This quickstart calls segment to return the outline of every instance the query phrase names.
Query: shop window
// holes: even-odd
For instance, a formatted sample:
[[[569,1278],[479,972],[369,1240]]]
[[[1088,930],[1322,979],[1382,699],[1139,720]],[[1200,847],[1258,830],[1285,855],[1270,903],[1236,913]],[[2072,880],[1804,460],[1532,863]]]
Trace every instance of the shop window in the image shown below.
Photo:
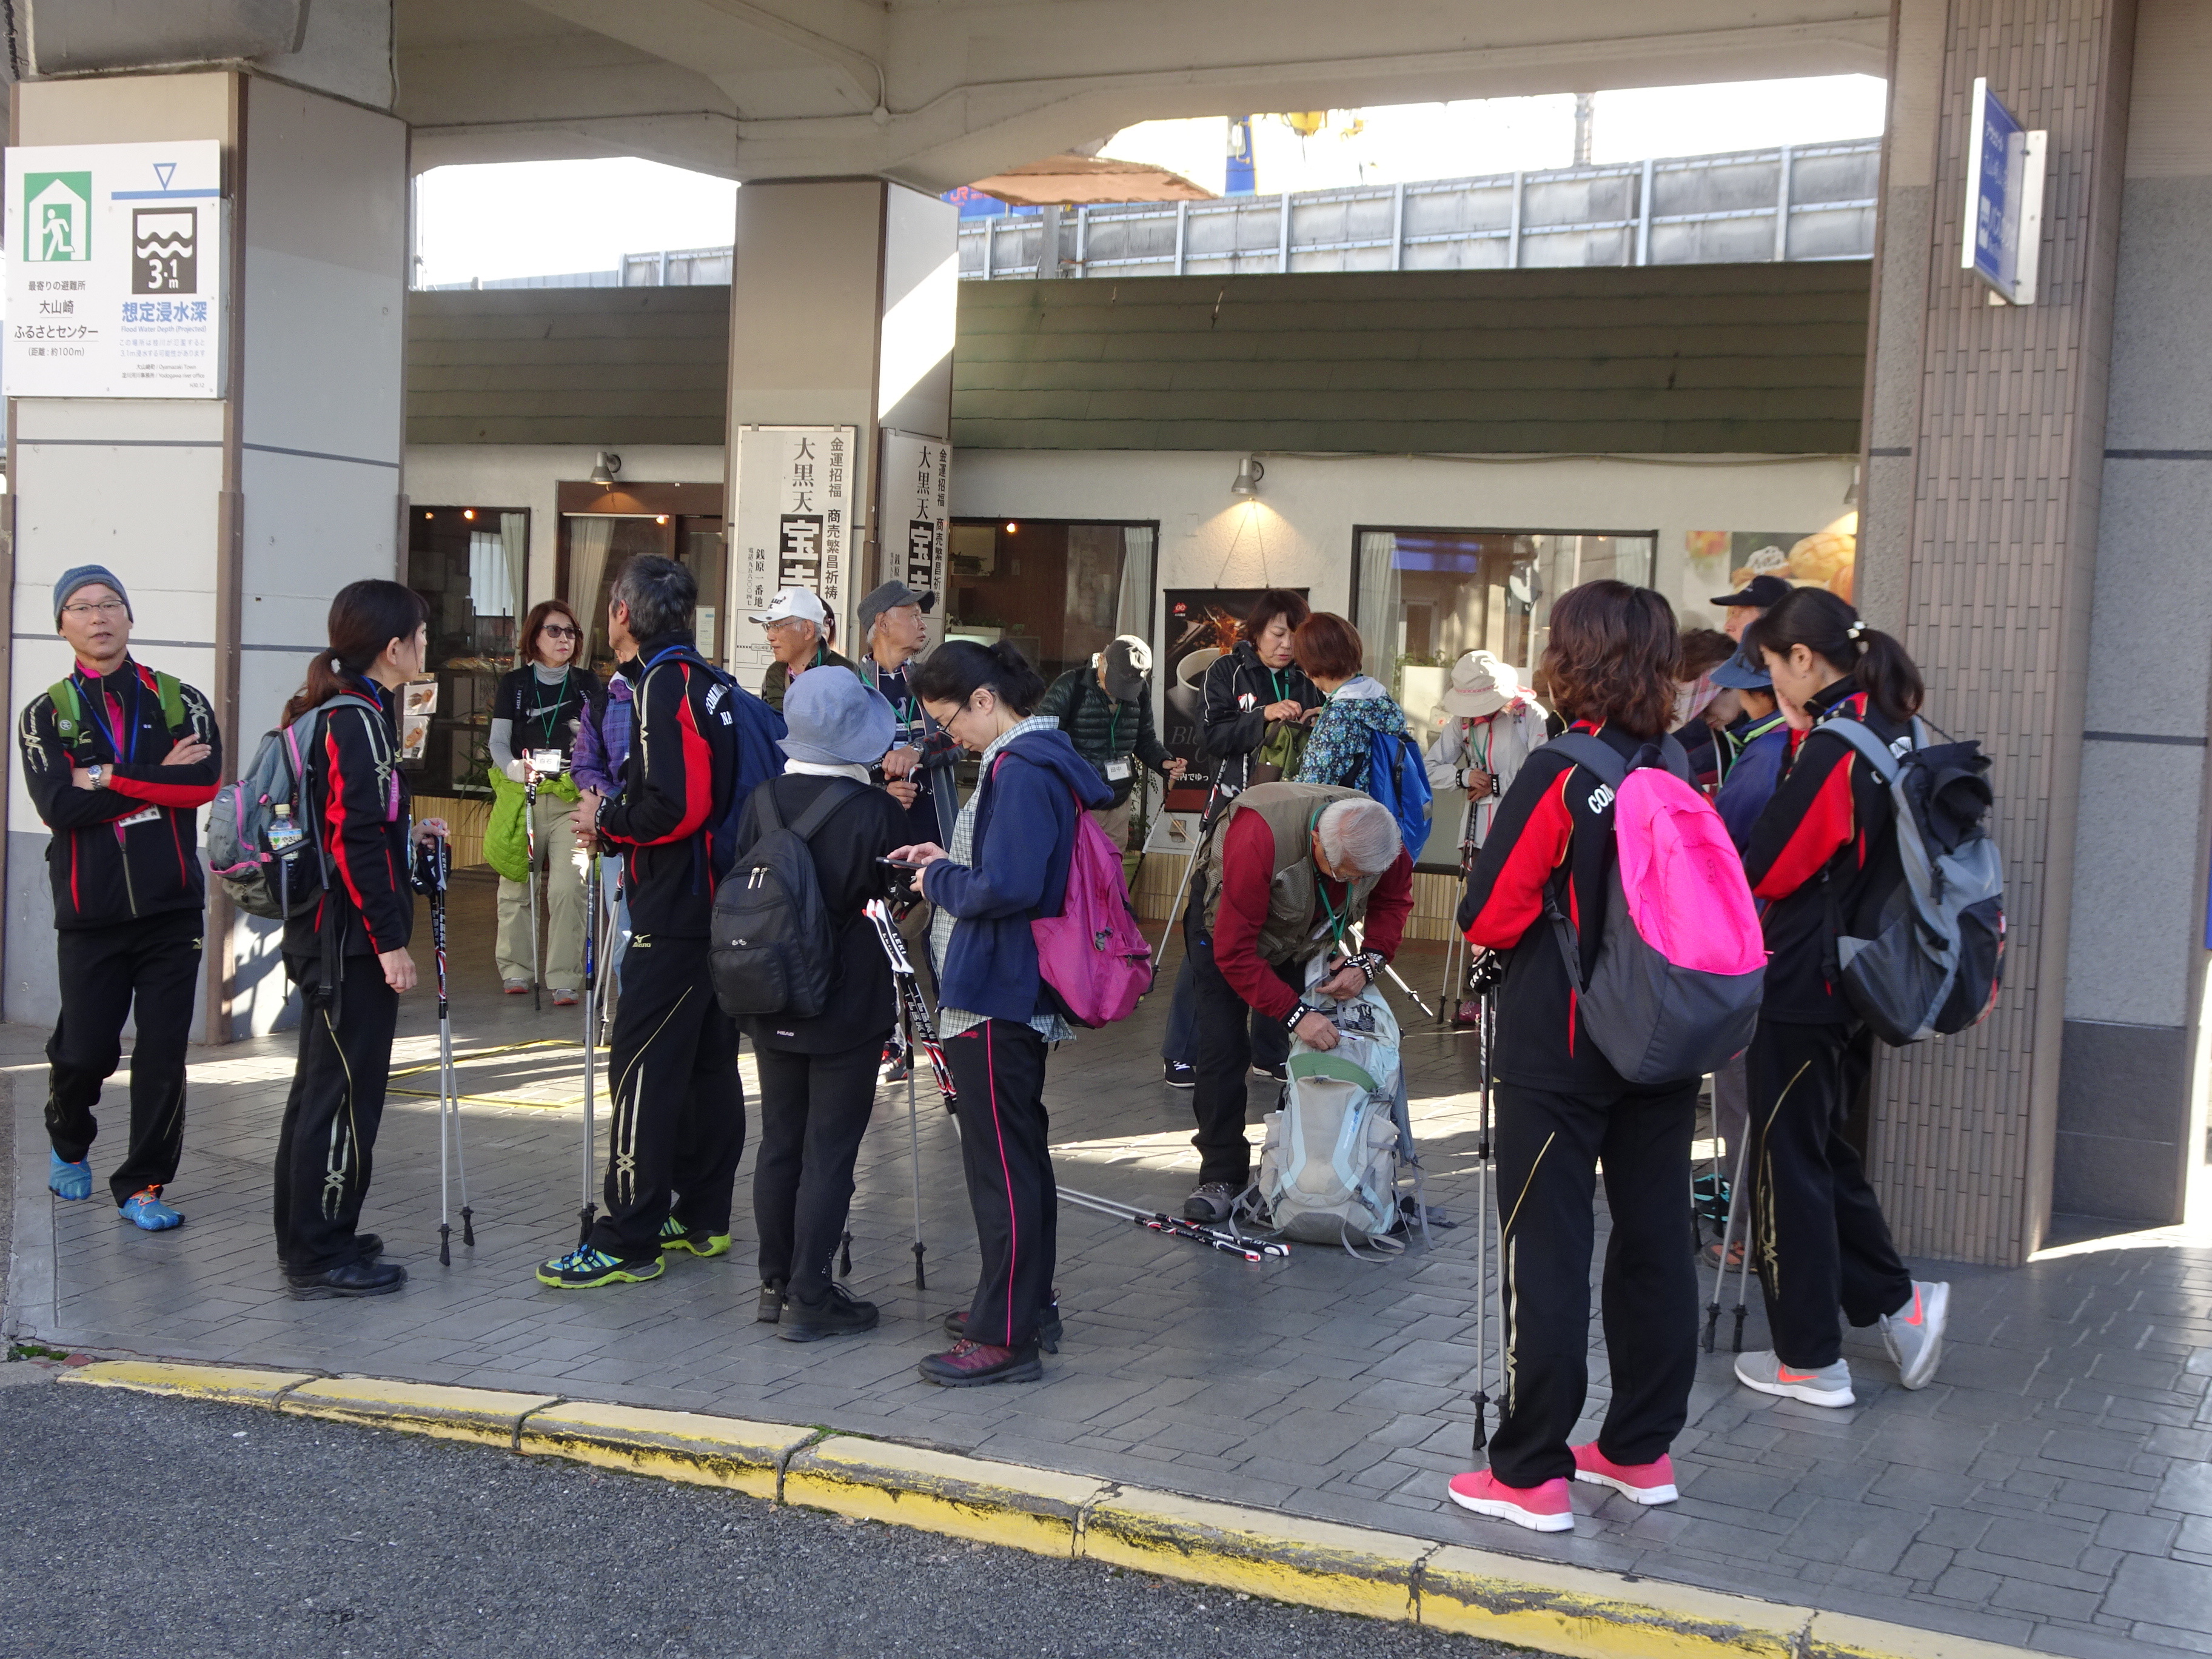
[[[1153,562],[1157,528],[1153,524],[1017,520],[956,520],[950,531],[947,591],[942,600],[945,637],[1014,643],[1048,680],[1090,659],[1116,636],[1129,633],[1152,643]]]
[[[526,611],[529,514],[525,509],[466,507],[413,507],[410,508],[409,583],[431,607],[426,669],[439,683],[439,701],[421,759],[411,764],[416,793],[442,797],[489,797],[485,775],[490,712],[497,679],[514,664],[515,631]]]
[[[1648,586],[1652,577],[1656,533],[1488,531],[1363,527],[1355,531],[1353,619],[1364,644],[1366,671],[1389,689],[1417,728],[1429,727],[1455,661],[1468,650],[1488,649],[1520,671],[1524,683],[1545,647],[1550,608],[1559,594],[1582,582],[1608,577]]]

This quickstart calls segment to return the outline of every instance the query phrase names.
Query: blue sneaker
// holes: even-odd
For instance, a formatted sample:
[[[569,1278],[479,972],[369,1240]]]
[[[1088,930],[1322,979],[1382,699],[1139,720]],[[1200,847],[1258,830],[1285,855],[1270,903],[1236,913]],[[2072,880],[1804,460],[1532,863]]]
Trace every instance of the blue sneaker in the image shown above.
[[[135,1194],[119,1207],[119,1216],[143,1230],[151,1231],[167,1231],[180,1226],[185,1219],[184,1216],[162,1200],[159,1186],[149,1186]]]
[[[92,1191],[93,1176],[88,1159],[73,1162],[65,1161],[50,1149],[49,1189],[58,1196],[67,1200],[89,1200]]]

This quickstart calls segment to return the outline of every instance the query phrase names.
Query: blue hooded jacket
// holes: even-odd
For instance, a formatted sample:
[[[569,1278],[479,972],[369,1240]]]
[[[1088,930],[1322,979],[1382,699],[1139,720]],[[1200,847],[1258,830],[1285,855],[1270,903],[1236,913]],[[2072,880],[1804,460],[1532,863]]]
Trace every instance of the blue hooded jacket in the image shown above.
[[[1111,801],[1112,790],[1061,732],[1051,729],[1018,736],[1001,750],[977,786],[971,866],[939,860],[923,873],[924,895],[956,918],[940,974],[939,1000],[942,1006],[1024,1024],[1054,1006],[1041,978],[1030,921],[1060,912],[1073,858],[1078,806],[1104,806]]]

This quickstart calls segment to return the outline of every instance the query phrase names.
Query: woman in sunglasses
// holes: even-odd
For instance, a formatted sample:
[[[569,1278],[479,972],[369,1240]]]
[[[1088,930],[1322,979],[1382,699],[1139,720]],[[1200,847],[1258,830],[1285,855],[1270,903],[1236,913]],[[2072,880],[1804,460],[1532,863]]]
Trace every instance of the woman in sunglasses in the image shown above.
[[[538,781],[532,831],[538,867],[545,887],[548,922],[543,976],[556,1006],[574,1005],[582,980],[586,889],[574,861],[575,843],[568,817],[578,792],[568,776],[576,735],[586,708],[599,706],[605,690],[593,673],[578,660],[581,635],[574,613],[563,601],[550,599],[531,609],[521,631],[521,664],[500,679],[488,741],[491,764],[515,783],[525,784],[534,769]],[[528,884],[501,877],[499,886],[497,960],[507,994],[525,994],[532,989],[532,910]]]

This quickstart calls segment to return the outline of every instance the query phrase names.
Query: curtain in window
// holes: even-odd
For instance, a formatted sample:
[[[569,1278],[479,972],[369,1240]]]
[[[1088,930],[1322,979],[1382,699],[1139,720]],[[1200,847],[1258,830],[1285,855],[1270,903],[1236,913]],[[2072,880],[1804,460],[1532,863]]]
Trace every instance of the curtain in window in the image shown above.
[[[618,519],[606,514],[570,514],[566,519],[569,539],[569,603],[577,614],[581,637],[575,661],[587,664],[592,660],[594,635],[599,622],[597,597]]]
[[[1132,635],[1150,642],[1152,636],[1152,608],[1155,532],[1148,526],[1124,526],[1121,584],[1115,623],[1115,635]]]
[[[514,617],[512,585],[509,580],[507,549],[502,536],[489,531],[471,532],[469,544],[470,600],[476,617]]]
[[[1401,605],[1401,579],[1395,561],[1395,537],[1392,532],[1370,531],[1360,536],[1357,613],[1353,622],[1363,641],[1364,670],[1395,693],[1397,649]]]
[[[501,514],[500,535],[504,551],[512,608],[508,613],[515,618],[518,628],[528,608],[528,515],[523,512]]]

